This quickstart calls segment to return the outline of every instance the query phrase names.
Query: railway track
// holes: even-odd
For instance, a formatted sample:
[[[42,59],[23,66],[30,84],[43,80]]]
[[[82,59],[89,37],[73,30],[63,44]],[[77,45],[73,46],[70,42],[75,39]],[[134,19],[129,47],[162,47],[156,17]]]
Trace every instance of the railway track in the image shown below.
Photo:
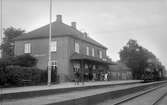
[[[145,91],[139,92],[135,94],[133,94],[133,95],[123,99],[119,101],[114,102],[116,103],[110,104],[113,105],[141,105],[142,102],[142,105],[160,105],[160,103],[162,104],[161,102],[164,98],[165,97],[167,96],[167,84],[163,84],[163,85],[150,89]],[[157,93],[159,92],[161,93],[156,95],[155,93]],[[165,104],[162,105],[167,105],[167,103]],[[156,98],[153,97],[157,96],[156,97]],[[144,99],[146,100],[143,100]]]
[[[164,93],[166,94],[163,94],[158,100],[157,99],[153,105],[161,105],[163,103],[161,103],[164,98],[167,97],[167,92]],[[167,104],[167,103],[166,102],[166,104]]]
[[[135,93],[133,93],[117,98],[106,100],[103,102],[96,104],[97,105],[167,105],[167,84],[166,82],[162,84],[157,86],[153,86],[144,90],[139,91]],[[166,100],[166,104],[162,104],[161,100],[162,101],[164,98],[165,96]],[[160,102],[161,104],[159,104]]]

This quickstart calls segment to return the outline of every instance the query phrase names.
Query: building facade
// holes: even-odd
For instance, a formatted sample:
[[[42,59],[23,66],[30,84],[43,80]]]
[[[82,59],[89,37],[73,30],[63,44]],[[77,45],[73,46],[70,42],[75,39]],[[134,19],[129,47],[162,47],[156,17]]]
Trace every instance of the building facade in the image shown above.
[[[57,15],[57,19],[56,21],[52,23],[52,39],[50,49],[51,47],[51,55],[52,65],[56,66],[57,70],[57,74],[59,77],[60,82],[71,81],[73,80],[75,71],[79,71],[83,78],[81,79],[85,80],[86,77],[88,80],[92,80],[92,78],[87,78],[93,75],[93,73],[97,72],[101,70],[104,71],[108,69],[108,64],[112,63],[108,60],[108,58],[106,54],[107,48],[101,44],[91,38],[85,33],[80,32],[76,27],[76,23],[74,22],[71,23],[71,26],[64,24],[62,20],[62,16],[61,15]],[[37,67],[46,70],[48,65],[48,61],[49,41],[49,25],[47,25],[40,28],[34,30],[18,37],[15,40],[15,55],[21,55],[27,53],[28,53],[37,58],[38,62]]]
[[[132,80],[133,78],[131,69],[126,66],[126,65],[122,63],[118,63],[114,65],[110,65],[109,68],[109,72],[108,72],[110,75],[110,79],[113,80]]]

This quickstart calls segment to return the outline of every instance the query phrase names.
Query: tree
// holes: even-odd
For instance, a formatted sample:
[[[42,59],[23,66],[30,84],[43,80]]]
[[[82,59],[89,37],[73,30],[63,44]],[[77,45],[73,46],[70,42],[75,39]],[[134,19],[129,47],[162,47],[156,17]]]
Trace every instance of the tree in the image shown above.
[[[126,64],[128,67],[132,69],[132,71],[134,79],[142,79],[142,75],[143,75],[145,70],[148,65],[148,59],[153,58],[151,59],[156,59],[155,55],[149,51],[138,44],[136,40],[130,39],[126,45],[127,46],[124,46],[122,50],[119,52],[120,56],[120,61]]]
[[[2,57],[5,57],[14,56],[14,39],[19,36],[23,34],[25,31],[19,28],[17,29],[13,27],[9,27],[9,28],[4,29],[4,33],[5,37],[3,38],[3,42],[1,46],[2,53]]]

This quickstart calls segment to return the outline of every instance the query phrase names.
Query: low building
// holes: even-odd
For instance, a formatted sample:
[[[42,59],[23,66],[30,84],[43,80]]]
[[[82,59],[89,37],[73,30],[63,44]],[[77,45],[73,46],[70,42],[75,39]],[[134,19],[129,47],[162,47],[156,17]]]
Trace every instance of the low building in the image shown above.
[[[132,77],[132,73],[131,69],[126,66],[126,65],[122,63],[118,63],[114,65],[110,65],[109,68],[110,79],[113,80],[129,80],[134,79]]]
[[[108,69],[108,64],[112,63],[108,60],[106,53],[107,49],[104,45],[103,45],[88,36],[87,33],[83,33],[78,30],[76,26],[76,22],[72,22],[70,26],[66,24],[63,23],[61,15],[57,15],[57,19],[56,21],[52,23],[52,33],[51,50],[51,54],[52,66],[56,66],[57,70],[57,74],[59,77],[60,82],[68,81],[72,81],[74,77],[74,73],[75,71],[79,71],[82,76],[87,75],[89,75],[89,77],[92,77],[93,73],[93,72],[97,72],[101,70],[105,70]],[[37,58],[38,62],[37,66],[42,69],[47,69],[48,63],[49,40],[49,24],[17,37],[15,40],[15,55],[19,55],[23,54],[28,53]],[[88,78],[90,80],[93,78]]]

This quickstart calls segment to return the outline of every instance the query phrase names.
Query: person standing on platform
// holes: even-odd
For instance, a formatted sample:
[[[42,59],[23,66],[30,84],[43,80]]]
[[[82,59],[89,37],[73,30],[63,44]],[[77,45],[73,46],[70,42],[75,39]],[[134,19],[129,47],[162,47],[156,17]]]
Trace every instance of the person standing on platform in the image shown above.
[[[74,73],[74,76],[75,80],[74,78],[75,84],[75,85],[79,85],[80,75],[78,70],[77,69]]]

